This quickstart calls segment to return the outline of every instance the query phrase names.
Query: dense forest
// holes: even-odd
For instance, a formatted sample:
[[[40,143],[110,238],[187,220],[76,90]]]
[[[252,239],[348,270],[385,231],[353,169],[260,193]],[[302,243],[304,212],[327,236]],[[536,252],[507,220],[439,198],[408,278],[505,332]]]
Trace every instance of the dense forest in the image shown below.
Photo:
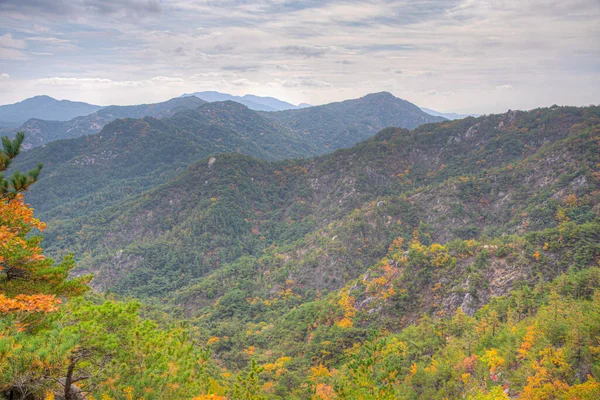
[[[85,215],[118,203],[174,178],[196,161],[220,153],[235,153],[248,155],[265,160],[279,160],[295,157],[299,158],[329,153],[339,148],[350,147],[360,141],[371,137],[383,128],[394,126],[412,129],[423,123],[443,120],[424,113],[416,106],[386,93],[376,93],[357,99],[300,110],[290,110],[273,113],[259,113],[233,101],[208,103],[194,97],[177,98],[163,103],[122,107],[108,107],[89,115],[62,122],[33,120],[18,129],[26,133],[25,143],[41,144],[49,140],[53,141],[23,153],[14,163],[13,168],[24,170],[43,162],[46,171],[29,193],[28,201],[45,220],[69,220],[74,216]],[[302,112],[301,117],[296,118],[296,112]]]
[[[298,142],[294,126],[304,120],[307,132],[318,119],[309,108],[266,117],[228,102],[182,111],[166,119],[119,120],[106,126],[101,133],[73,140],[68,150],[62,141],[19,155],[24,135],[3,139],[0,170],[13,171],[14,164],[29,171],[2,177],[0,209],[0,390],[7,399],[452,399],[600,399],[600,107],[555,107],[426,124],[413,129],[387,128],[355,146],[312,158],[283,160]],[[179,142],[186,132],[174,130],[173,119],[196,127],[204,118],[219,119],[208,132],[257,150],[228,152],[217,150],[179,160],[174,167],[164,161],[210,140],[201,137]],[[39,183],[38,204],[49,225],[37,219],[27,200]],[[236,123],[250,117],[258,130],[248,130],[249,139],[229,133],[242,131]],[[94,148],[95,157],[111,168],[85,161],[85,148]],[[144,156],[133,151],[140,142],[157,150]],[[69,178],[74,196],[65,207],[59,200],[72,194],[66,189]],[[173,138],[174,148],[161,141],[164,131]],[[36,161],[50,162],[50,178]],[[283,138],[269,131],[272,126],[290,134]],[[110,153],[111,145],[132,152]],[[336,146],[345,145],[342,134]]]

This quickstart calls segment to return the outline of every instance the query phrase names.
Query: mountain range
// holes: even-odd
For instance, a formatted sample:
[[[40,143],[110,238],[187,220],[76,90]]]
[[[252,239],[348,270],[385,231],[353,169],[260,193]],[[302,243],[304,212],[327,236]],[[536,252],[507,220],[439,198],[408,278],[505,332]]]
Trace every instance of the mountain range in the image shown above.
[[[280,111],[292,109],[297,109],[311,107],[309,104],[303,103],[297,106],[287,102],[271,97],[258,96],[249,94],[242,96],[237,96],[214,91],[206,91],[202,92],[196,92],[182,95],[181,97],[185,97],[194,96],[208,102],[227,101],[234,101],[243,104],[252,110],[263,111]]]
[[[13,165],[15,169],[26,170],[39,161],[44,164],[44,172],[28,196],[28,200],[45,219],[64,218],[83,214],[108,206],[172,178],[193,162],[212,154],[230,152],[246,154],[269,160],[304,157],[324,154],[339,148],[351,146],[387,126],[402,126],[413,128],[422,123],[440,120],[421,111],[417,107],[386,93],[379,93],[344,102],[298,110],[264,113],[254,111],[234,101],[207,103],[194,97],[181,98],[157,105],[115,109],[124,112],[156,110],[169,114],[185,105],[190,108],[165,118],[121,119],[108,123],[99,133],[75,138],[55,141],[23,153]],[[77,121],[79,126],[88,127],[105,114],[103,110]],[[177,105],[177,108],[166,108],[164,104]],[[41,137],[33,131],[32,138]],[[114,118],[114,112],[108,116]]]
[[[436,116],[442,117],[449,120],[453,120],[466,118],[470,116],[473,117],[478,117],[479,115],[475,114],[471,114],[449,113],[445,113],[422,107],[421,106],[421,110],[431,115]]]
[[[18,155],[13,166],[23,171],[42,161],[45,169],[24,198],[49,225],[44,233],[46,254],[66,259],[55,271],[64,271],[74,253],[76,275],[94,273],[91,285],[96,292],[70,302],[47,335],[25,344],[23,356],[5,340],[8,357],[25,360],[22,376],[30,376],[29,365],[44,365],[36,380],[11,380],[18,389],[44,381],[48,348],[71,346],[73,354],[84,354],[85,380],[92,379],[85,387],[109,392],[112,399],[134,391],[137,397],[200,398],[330,398],[502,398],[544,398],[561,392],[561,398],[597,398],[600,388],[594,377],[600,367],[597,355],[600,308],[600,107],[554,107],[450,120],[428,115],[414,105],[384,92],[357,99],[299,110],[255,111],[235,101],[205,102],[194,97],[179,98],[152,117],[115,119],[93,134],[50,142]],[[167,397],[163,389],[171,374],[174,378]],[[142,382],[133,387],[126,381],[131,375]],[[54,361],[64,370],[64,355]],[[141,108],[139,116],[156,107]],[[109,343],[102,354],[97,347]],[[130,365],[132,373],[120,375]]]
[[[340,103],[333,103],[316,107],[307,107],[308,112],[296,114],[291,110],[261,114],[265,117],[272,119],[284,129],[300,131],[304,134],[320,135],[319,144],[326,148],[331,143],[326,143],[325,136],[335,136],[342,135],[348,137],[332,147],[348,146],[370,136],[383,127],[392,125],[412,128],[422,123],[439,121],[440,119],[419,111],[417,107],[388,93],[367,95],[363,98]],[[172,99],[162,103],[127,106],[108,106],[88,115],[77,117],[67,121],[47,120],[32,118],[16,129],[5,129],[4,131],[13,135],[20,130],[26,133],[26,139],[22,147],[26,150],[43,145],[54,140],[74,138],[99,132],[106,124],[120,118],[138,118],[149,117],[162,118],[172,116],[180,111],[195,108],[205,103],[205,101],[191,95]],[[211,101],[232,97],[215,92],[205,92],[213,95],[206,97]],[[275,98],[259,98],[272,104],[279,102]],[[304,119],[298,123],[293,122],[297,117]],[[248,95],[244,98],[252,98],[257,97]],[[242,104],[237,98],[235,103]],[[381,111],[375,108],[382,106]],[[319,122],[312,121],[315,117]]]
[[[40,146],[55,140],[74,138],[99,132],[106,124],[120,118],[142,118],[147,117],[162,118],[171,116],[180,111],[195,108],[206,102],[194,97],[188,98],[175,98],[162,103],[125,106],[111,106],[103,108],[88,115],[76,117],[67,121],[47,120],[35,118],[31,118],[13,132],[21,131],[26,133],[26,139],[23,145],[25,150]]]

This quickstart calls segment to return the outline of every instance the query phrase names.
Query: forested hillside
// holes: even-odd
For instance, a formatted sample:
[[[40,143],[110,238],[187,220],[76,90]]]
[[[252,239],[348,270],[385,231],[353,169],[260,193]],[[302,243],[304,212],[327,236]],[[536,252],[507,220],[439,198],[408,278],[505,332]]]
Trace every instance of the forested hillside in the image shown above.
[[[15,162],[15,168],[26,169],[40,160],[45,164],[45,173],[30,192],[29,200],[36,209],[48,218],[58,217],[63,218],[84,215],[95,209],[102,208],[168,180],[184,170],[188,165],[213,153],[224,152],[237,152],[249,154],[266,159],[298,156],[315,151],[311,145],[300,141],[291,133],[276,128],[268,121],[238,103],[228,102],[224,103],[208,103],[197,109],[181,112],[172,117],[159,120],[154,118],[134,119],[121,119],[108,124],[100,133],[65,141],[55,141],[43,147],[26,152]]]
[[[75,138],[99,132],[105,125],[117,119],[124,118],[142,118],[147,117],[164,118],[175,114],[180,111],[196,108],[206,102],[194,97],[189,98],[177,98],[161,103],[130,106],[109,106],[87,115],[74,118],[66,121],[35,118],[29,119],[14,132],[22,131],[26,133],[26,140],[23,145],[24,150],[40,146],[55,140]]]
[[[74,155],[86,146],[97,145],[93,161],[68,154],[58,143],[19,155],[14,144],[5,141],[3,157],[22,166],[33,165],[32,153],[82,167],[70,176],[55,167],[5,182],[5,200],[0,213],[18,236],[0,236],[7,244],[2,255],[7,271],[27,270],[3,274],[1,301],[4,335],[0,337],[0,358],[2,391],[13,397],[81,399],[84,393],[95,399],[447,399],[595,399],[600,397],[600,215],[600,107],[553,107],[422,125],[415,129],[388,128],[356,146],[313,158],[267,161],[302,142],[291,128],[284,143],[274,122],[235,103],[211,103],[166,119],[122,120],[110,124],[99,134],[80,139]],[[149,183],[160,173],[164,183],[141,193],[142,184],[122,197],[116,187],[132,177],[106,175],[105,197],[91,206],[80,197],[76,211],[60,207],[57,187],[101,186],[101,171],[143,171],[153,160],[157,167],[147,174]],[[39,184],[48,202],[44,214],[58,216],[46,227],[33,218],[20,193],[31,184],[31,198]],[[262,160],[249,155],[214,151],[192,164],[192,147],[199,154],[208,142],[256,150]],[[46,253],[67,258],[55,267],[41,257],[40,238],[24,239],[30,229],[44,230]],[[168,159],[182,160],[171,176],[165,173]],[[79,296],[87,284],[105,293]],[[238,112],[250,113],[242,119],[257,129],[241,128]],[[202,135],[183,135],[200,124],[206,128]],[[135,296],[143,303],[123,301],[124,296]],[[76,279],[66,279],[73,265]]]
[[[595,187],[596,139],[588,132],[597,129],[598,108],[556,108],[526,112],[516,112],[424,126],[415,130],[386,129],[373,138],[350,149],[319,158],[271,163],[240,155],[220,155],[198,162],[177,178],[136,198],[95,214],[55,224],[46,235],[53,252],[72,251],[85,256],[79,266],[96,273],[95,285],[115,289],[111,282],[117,282],[120,292],[141,295],[159,295],[187,285],[219,267],[251,256],[256,263],[266,252],[280,255],[285,262],[277,266],[279,272],[267,279],[269,285],[282,285],[290,276],[305,289],[324,290],[336,289],[355,278],[385,253],[392,239],[400,234],[411,235],[416,228],[436,242],[527,232],[557,225],[555,215],[563,198],[569,195],[584,199],[574,217],[582,223],[596,216]]]
[[[409,127],[418,124],[401,109],[394,119],[380,117],[381,108],[373,106],[360,115],[355,115],[356,104],[371,104],[366,98],[348,101],[344,107],[337,107],[338,118],[349,121],[370,121],[366,130],[357,130],[350,134],[344,129],[329,133],[328,137],[336,140],[337,144],[328,148],[325,139],[286,127],[262,114],[257,113],[238,103],[232,102],[219,102],[196,105],[204,102],[194,97],[184,97],[156,105],[115,108],[110,107],[80,120],[95,126],[97,117],[104,120],[114,119],[117,113],[138,113],[157,112],[157,116],[169,115],[182,108],[191,108],[159,120],[151,118],[117,120],[105,126],[100,133],[63,141],[55,141],[22,154],[15,162],[15,169],[27,169],[41,161],[45,166],[45,171],[28,196],[28,200],[44,219],[65,219],[88,214],[116,203],[171,179],[192,163],[215,153],[241,153],[268,160],[305,157],[331,152],[340,147],[353,145],[365,137],[371,137],[380,129],[390,125],[402,125],[406,120]],[[389,95],[375,102],[379,105],[404,101]],[[320,125],[324,131],[328,121],[312,122],[314,128]]]
[[[444,121],[444,118],[427,114],[415,105],[405,100],[397,98],[387,92],[368,94],[362,98],[300,109],[266,113],[262,113],[265,117],[270,118],[295,131],[308,137],[322,148],[321,154],[335,149],[349,147],[361,141],[371,137],[382,128],[394,126],[412,129],[423,124]]]

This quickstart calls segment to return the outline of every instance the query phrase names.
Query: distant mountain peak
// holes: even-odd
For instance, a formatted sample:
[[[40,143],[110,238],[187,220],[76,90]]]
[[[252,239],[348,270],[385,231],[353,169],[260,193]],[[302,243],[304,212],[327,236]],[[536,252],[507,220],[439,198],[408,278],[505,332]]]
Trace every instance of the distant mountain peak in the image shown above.
[[[185,97],[183,98],[175,98],[159,103],[124,106],[110,106],[102,108],[95,112],[70,119],[66,121],[56,121],[39,118],[30,118],[15,131],[25,131],[26,137],[23,149],[29,149],[42,145],[55,140],[79,137],[96,133],[109,123],[120,118],[143,118],[147,117],[162,118],[171,116],[181,111],[194,109],[207,103],[197,97]],[[55,99],[48,104],[55,104]],[[43,104],[38,108],[44,108]]]
[[[430,115],[442,117],[451,120],[461,119],[469,117],[477,117],[480,115],[476,114],[466,114],[441,112],[434,110],[422,107],[421,106],[421,110]]]
[[[293,104],[271,97],[259,96],[251,94],[247,94],[242,96],[237,96],[225,93],[214,91],[202,91],[204,92],[187,93],[182,95],[181,97],[195,96],[203,100],[210,102],[214,102],[230,100],[244,105],[252,110],[259,111],[281,111],[285,110],[305,108],[308,105],[301,105],[297,106]]]
[[[103,107],[82,102],[78,102],[66,100],[58,100],[46,95],[38,95],[13,104],[4,105],[0,106],[0,121],[8,121],[19,125],[32,118],[57,121],[66,121],[77,117],[91,114],[99,110]]]
[[[46,95],[37,95],[30,98],[31,99],[45,99],[57,101],[60,101],[50,96]],[[24,100],[25,101],[29,99]]]
[[[371,97],[390,97],[397,98],[392,93],[385,91],[380,91],[382,92],[377,92],[368,94],[362,97],[368,98]]]

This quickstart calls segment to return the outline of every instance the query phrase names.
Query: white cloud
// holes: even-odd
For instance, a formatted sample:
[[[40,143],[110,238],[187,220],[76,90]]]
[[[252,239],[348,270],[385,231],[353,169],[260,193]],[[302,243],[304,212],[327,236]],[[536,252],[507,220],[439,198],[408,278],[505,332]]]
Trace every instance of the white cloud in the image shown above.
[[[0,37],[0,47],[4,47],[16,49],[24,49],[27,45],[25,40],[17,39],[15,39],[11,33],[7,33],[1,36]]]
[[[50,1],[28,0],[3,0],[0,4],[0,11],[15,16],[41,17],[47,20],[50,18],[80,20],[85,17],[92,18],[104,17],[133,18],[140,18],[147,15],[160,14],[161,10],[161,3],[157,0],[54,0]]]
[[[135,80],[117,81],[105,78],[71,77],[54,77],[38,79],[34,82],[40,85],[59,86],[84,87],[96,87],[100,89],[110,87],[129,87],[152,86],[183,86],[185,82],[184,78],[174,77],[157,76],[152,78],[144,80]]]
[[[21,89],[28,86],[32,92],[50,91],[62,98],[74,95],[91,102],[138,102],[160,100],[198,89],[276,95],[293,102],[321,103],[364,95],[368,91],[389,91],[425,107],[482,113],[554,104],[589,104],[598,102],[597,89],[600,82],[600,2],[596,0],[571,0],[567,2],[548,2],[544,0],[505,0],[501,2],[466,0],[431,0],[418,2],[409,0],[338,1],[332,0],[206,0],[201,2],[190,0],[126,0],[121,11],[116,0],[107,0],[104,12],[100,0],[59,1],[43,6],[44,13],[32,7],[36,0],[0,0],[0,56],[3,70],[22,79],[19,85],[0,91],[0,103],[19,100],[28,92]]]
[[[331,83],[309,77],[304,77],[301,76],[297,77],[293,77],[289,79],[281,80],[277,80],[276,82],[287,88],[330,88],[333,86]]]
[[[31,36],[26,38],[26,41],[35,45],[42,46],[55,50],[77,50],[78,48],[72,40],[67,39],[63,39],[49,36]]]
[[[238,79],[231,81],[231,84],[235,86],[251,86],[257,84],[245,78],[241,78],[239,79]]]
[[[27,59],[27,55],[23,52],[19,50],[10,48],[0,47],[0,61],[1,59],[8,60],[25,60]]]
[[[79,78],[57,77],[51,77],[49,78],[44,78],[36,80],[35,83],[42,85],[61,86],[71,86],[90,85],[94,85],[111,84],[114,82],[112,80],[104,78]]]
[[[26,54],[22,51],[27,45],[26,41],[19,39],[15,39],[11,33],[6,33],[0,37],[0,59],[9,60],[23,60],[27,58]]]

